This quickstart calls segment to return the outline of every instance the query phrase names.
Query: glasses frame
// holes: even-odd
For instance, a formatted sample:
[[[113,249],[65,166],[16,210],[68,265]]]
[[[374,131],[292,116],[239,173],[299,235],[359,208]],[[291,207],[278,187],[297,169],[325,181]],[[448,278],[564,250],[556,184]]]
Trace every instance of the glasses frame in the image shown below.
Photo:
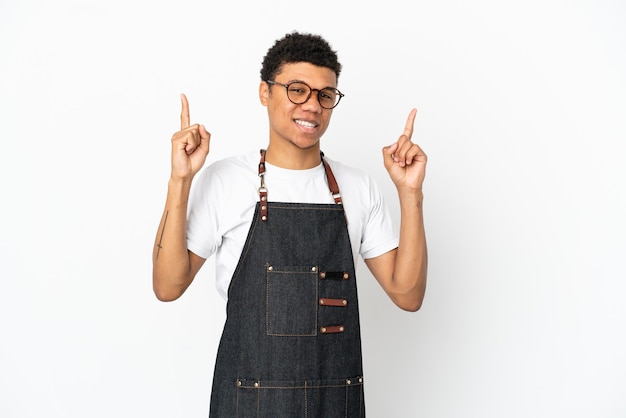
[[[315,89],[311,87],[306,83],[301,81],[294,81],[287,83],[282,83],[272,80],[266,80],[264,81],[270,85],[278,85],[286,88],[287,99],[288,98],[290,102],[297,105],[306,103],[310,98],[313,92],[316,91],[317,93],[317,98],[318,102],[322,108],[327,109],[334,109],[345,95],[337,89],[333,87],[325,87],[321,89]],[[290,98],[289,93],[289,87],[295,83],[299,84],[303,84],[309,88],[309,93],[304,101],[299,103],[295,102]],[[338,94],[338,98],[334,106],[330,107],[325,107],[322,103],[320,99],[319,93],[323,90],[327,90],[328,89],[334,90]]]

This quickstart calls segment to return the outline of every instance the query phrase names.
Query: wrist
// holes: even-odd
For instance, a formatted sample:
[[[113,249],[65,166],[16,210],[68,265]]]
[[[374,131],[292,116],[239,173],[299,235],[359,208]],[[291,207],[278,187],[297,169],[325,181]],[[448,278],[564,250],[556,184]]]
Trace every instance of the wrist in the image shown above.
[[[191,187],[191,183],[192,183],[191,179],[172,176],[168,182],[168,194],[176,196],[180,196],[186,199],[188,197]]]
[[[421,186],[420,188],[402,187],[398,187],[397,190],[400,200],[404,200],[404,199],[413,201],[418,200],[420,201],[423,200],[423,192]]]
[[[169,179],[168,184],[170,186],[177,187],[181,187],[190,186],[192,182],[192,178],[190,177],[182,176],[177,176],[173,174],[172,174]]]
[[[422,206],[424,197],[421,188],[419,189],[398,189],[398,193],[400,204],[401,209],[403,212],[408,210],[411,211],[416,210],[421,213]]]

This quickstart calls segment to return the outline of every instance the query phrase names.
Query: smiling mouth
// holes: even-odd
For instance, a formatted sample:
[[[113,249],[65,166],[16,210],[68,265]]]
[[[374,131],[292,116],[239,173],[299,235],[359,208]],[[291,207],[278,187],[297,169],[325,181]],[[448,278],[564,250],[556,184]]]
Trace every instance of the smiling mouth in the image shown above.
[[[307,128],[315,128],[320,124],[317,124],[312,122],[301,120],[297,120],[296,118],[295,123],[297,124]]]

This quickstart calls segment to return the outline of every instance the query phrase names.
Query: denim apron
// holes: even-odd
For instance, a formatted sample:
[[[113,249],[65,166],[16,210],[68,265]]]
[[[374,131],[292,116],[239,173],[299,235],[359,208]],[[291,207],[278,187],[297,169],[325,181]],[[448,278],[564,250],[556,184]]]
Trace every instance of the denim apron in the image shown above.
[[[360,330],[354,262],[341,197],[332,172],[322,157],[329,185],[336,204],[315,204],[267,202],[267,190],[264,183],[265,151],[261,150],[259,199],[245,245],[230,284],[226,320],[217,355],[211,397],[210,417],[230,418],[235,417],[291,418],[296,417],[365,417]]]

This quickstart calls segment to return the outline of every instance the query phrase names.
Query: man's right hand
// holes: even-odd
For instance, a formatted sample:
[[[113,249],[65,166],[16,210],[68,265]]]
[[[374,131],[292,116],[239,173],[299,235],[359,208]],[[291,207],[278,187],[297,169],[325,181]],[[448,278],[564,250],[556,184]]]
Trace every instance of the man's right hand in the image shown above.
[[[203,125],[195,124],[190,126],[190,117],[188,100],[184,94],[181,94],[182,107],[181,116],[181,130],[175,133],[172,137],[172,171],[171,175],[173,179],[191,179],[203,166],[209,152],[210,134]]]

